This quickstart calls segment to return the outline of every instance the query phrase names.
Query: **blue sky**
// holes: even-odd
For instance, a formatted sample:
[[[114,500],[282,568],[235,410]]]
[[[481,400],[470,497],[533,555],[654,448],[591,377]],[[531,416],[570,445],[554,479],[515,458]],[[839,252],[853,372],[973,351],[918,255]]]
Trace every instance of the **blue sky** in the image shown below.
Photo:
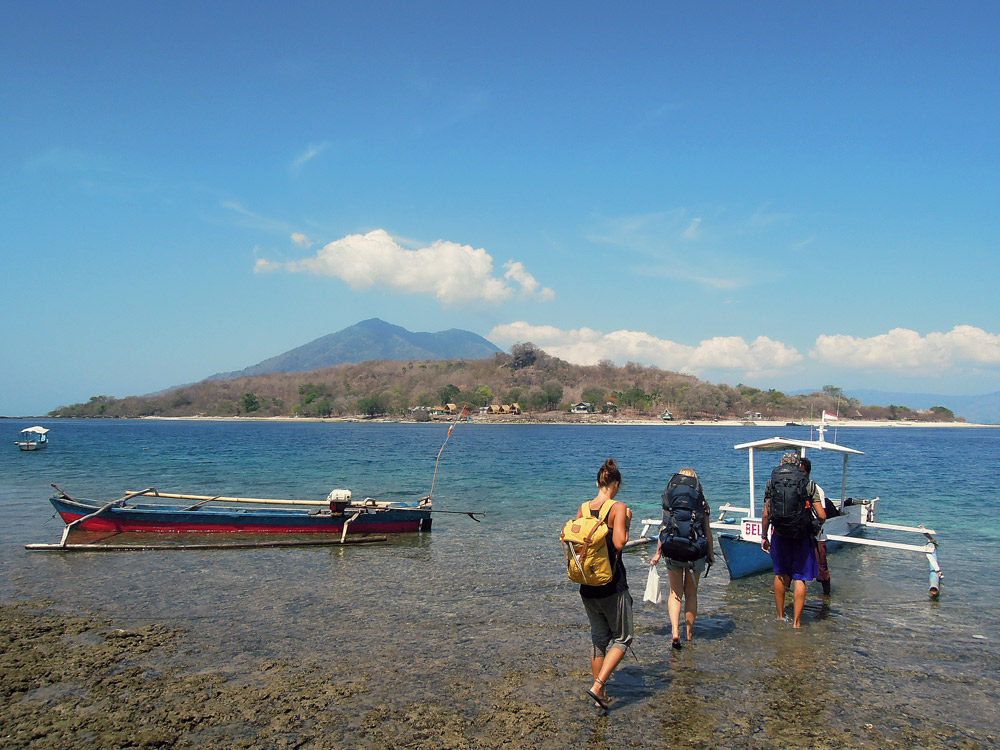
[[[0,415],[38,414],[97,395],[139,395],[250,365],[372,316],[421,332],[463,327],[506,347],[526,340],[574,362],[636,361],[724,382],[790,390],[826,386],[975,395],[1000,390],[1000,307],[994,297],[1000,270],[1000,93],[997,81],[1000,6],[985,2],[904,2],[534,3],[53,3],[9,3],[0,14],[0,217]]]

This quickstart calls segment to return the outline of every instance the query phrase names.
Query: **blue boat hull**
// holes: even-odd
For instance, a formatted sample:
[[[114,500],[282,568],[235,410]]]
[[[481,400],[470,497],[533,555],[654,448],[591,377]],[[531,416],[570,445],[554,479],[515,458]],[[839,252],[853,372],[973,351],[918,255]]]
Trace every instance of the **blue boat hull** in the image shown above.
[[[78,528],[83,531],[139,532],[262,533],[317,533],[340,534],[348,520],[348,534],[401,533],[431,530],[431,510],[425,507],[394,506],[387,508],[347,508],[343,513],[334,513],[328,510],[258,508],[196,508],[148,503],[108,508],[99,515],[82,523]],[[98,511],[103,504],[88,500],[71,499],[57,495],[49,498],[57,512],[67,524]]]
[[[774,571],[770,555],[763,550],[758,542],[743,540],[733,534],[722,533],[715,535],[721,549],[732,579],[737,579],[769,571]],[[842,542],[828,541],[827,546],[828,551],[833,551],[843,546]],[[862,527],[858,526],[849,531],[846,535],[852,536],[860,533]]]

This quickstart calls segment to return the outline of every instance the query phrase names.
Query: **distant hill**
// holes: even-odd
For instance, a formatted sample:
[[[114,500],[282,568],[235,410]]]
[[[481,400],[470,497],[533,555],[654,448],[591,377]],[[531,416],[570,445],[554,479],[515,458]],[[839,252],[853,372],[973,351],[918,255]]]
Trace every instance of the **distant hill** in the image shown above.
[[[285,372],[307,372],[342,364],[354,364],[375,360],[405,361],[410,360],[482,359],[491,357],[501,350],[483,337],[468,331],[453,329],[432,333],[409,331],[376,318],[372,318],[323,337],[239,371],[221,373],[211,376],[207,380],[228,380],[239,377]]]
[[[925,410],[935,406],[941,406],[951,409],[955,414],[963,417],[969,422],[981,424],[1000,424],[1000,392],[975,396],[956,396],[920,393],[889,392],[873,390],[861,390],[845,389],[848,396],[859,399],[866,404],[879,404],[888,405],[893,404],[919,410]]]

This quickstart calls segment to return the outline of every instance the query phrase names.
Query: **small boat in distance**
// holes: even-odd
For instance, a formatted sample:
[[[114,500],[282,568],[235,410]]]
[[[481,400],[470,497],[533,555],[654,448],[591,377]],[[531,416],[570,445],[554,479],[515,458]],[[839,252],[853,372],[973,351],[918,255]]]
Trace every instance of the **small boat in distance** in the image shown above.
[[[72,497],[54,484],[57,494],[49,499],[66,525],[60,546],[65,547],[70,530],[119,533],[140,532],[167,533],[185,533],[318,534],[339,535],[342,541],[348,534],[403,533],[431,530],[432,505],[428,497],[414,503],[382,502],[369,498],[359,502],[352,501],[350,490],[333,490],[324,501],[274,499],[161,493],[154,488],[126,493],[121,499],[103,502]]]
[[[47,447],[48,443],[47,435],[49,429],[38,426],[34,426],[21,430],[22,439],[14,443],[23,451],[36,451]]]

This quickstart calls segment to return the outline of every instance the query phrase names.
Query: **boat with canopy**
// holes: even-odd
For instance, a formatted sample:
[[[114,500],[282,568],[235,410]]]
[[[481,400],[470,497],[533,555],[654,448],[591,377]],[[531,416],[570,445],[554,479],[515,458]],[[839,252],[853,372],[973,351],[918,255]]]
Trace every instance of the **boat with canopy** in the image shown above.
[[[827,507],[835,508],[823,525],[829,551],[848,545],[864,545],[924,554],[929,566],[929,595],[935,597],[939,596],[943,574],[937,556],[938,544],[935,531],[922,525],[910,526],[876,522],[876,510],[881,498],[860,499],[847,496],[847,477],[848,461],[851,456],[862,456],[863,452],[825,439],[825,415],[818,428],[818,439],[808,440],[775,437],[734,445],[735,450],[746,451],[749,465],[749,485],[748,506],[738,506],[728,503],[721,506],[717,518],[710,524],[723,555],[731,578],[736,579],[772,570],[771,556],[761,548],[763,498],[757,497],[755,475],[756,461],[759,453],[794,451],[802,458],[812,451],[821,454],[833,454],[842,458],[841,481],[838,500],[832,491],[827,491]],[[871,538],[866,535],[867,530],[903,534],[916,534],[924,537],[923,543],[916,544]],[[644,519],[641,533],[635,544],[647,544],[656,540],[661,519]],[[766,469],[769,473],[773,467],[770,463]]]
[[[47,433],[49,429],[39,426],[34,426],[20,430],[21,439],[14,442],[21,451],[36,451],[47,447],[48,443]]]

